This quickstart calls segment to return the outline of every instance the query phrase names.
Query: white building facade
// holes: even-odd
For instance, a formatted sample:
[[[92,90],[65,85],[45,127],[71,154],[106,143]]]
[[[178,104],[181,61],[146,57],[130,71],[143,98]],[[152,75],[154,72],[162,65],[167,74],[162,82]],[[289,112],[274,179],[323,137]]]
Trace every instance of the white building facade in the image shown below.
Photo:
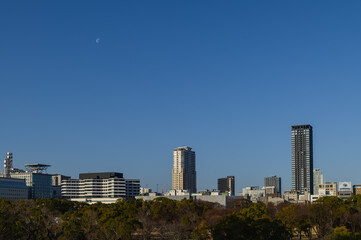
[[[139,195],[140,191],[140,179],[124,179],[122,173],[108,172],[110,173],[98,173],[80,174],[80,179],[71,179],[63,180],[61,185],[62,193],[62,197],[73,200],[80,199],[87,199],[83,201],[91,201],[91,199],[100,199],[99,201],[103,201],[101,199],[111,199],[115,200],[121,198],[129,198],[134,197]]]

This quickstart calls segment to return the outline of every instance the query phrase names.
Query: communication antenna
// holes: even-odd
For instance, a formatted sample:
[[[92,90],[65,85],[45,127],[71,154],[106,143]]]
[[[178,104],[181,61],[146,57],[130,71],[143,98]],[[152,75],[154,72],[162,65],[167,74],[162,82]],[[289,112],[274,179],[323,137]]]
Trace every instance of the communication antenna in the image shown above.
[[[7,156],[4,160],[4,168],[3,172],[5,176],[5,177],[10,178],[10,173],[12,169],[13,171],[13,154],[11,152],[7,152]]]

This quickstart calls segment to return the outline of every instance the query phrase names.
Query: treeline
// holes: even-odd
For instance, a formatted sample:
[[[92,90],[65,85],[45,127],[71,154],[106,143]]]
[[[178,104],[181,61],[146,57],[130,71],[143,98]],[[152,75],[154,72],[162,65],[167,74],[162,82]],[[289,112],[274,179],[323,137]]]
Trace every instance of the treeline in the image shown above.
[[[218,205],[205,202],[196,202],[189,200],[176,201],[165,198],[158,198],[152,201],[145,201],[132,199],[119,201],[113,204],[103,204],[99,203],[91,205],[85,203],[73,202],[62,199],[42,199],[10,202],[0,198],[0,239],[65,239],[69,240],[94,239],[121,240],[142,239],[193,239],[202,240],[209,239],[220,240],[247,239],[260,240],[273,239],[277,240],[302,238],[307,239],[361,239],[361,196],[356,196],[344,201],[336,197],[325,197],[312,204],[280,204],[276,206],[272,204],[253,203],[244,199],[235,201],[230,208],[223,208]]]

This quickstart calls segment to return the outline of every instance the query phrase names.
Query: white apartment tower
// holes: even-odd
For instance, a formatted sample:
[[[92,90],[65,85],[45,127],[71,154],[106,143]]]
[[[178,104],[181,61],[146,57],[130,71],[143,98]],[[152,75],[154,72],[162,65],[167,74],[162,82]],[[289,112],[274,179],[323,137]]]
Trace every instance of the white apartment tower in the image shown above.
[[[187,190],[194,194],[197,190],[196,185],[196,175],[195,156],[195,152],[189,147],[180,147],[173,150],[173,159],[172,182],[172,189],[179,190]]]
[[[319,184],[323,184],[323,175],[320,169],[313,169],[313,193],[314,195],[318,195],[319,193]]]

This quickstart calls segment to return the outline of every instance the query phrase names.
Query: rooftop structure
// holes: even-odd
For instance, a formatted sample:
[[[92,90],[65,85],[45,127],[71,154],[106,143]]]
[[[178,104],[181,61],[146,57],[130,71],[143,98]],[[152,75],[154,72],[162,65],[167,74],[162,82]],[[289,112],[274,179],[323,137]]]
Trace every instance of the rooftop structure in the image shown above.
[[[36,163],[32,164],[24,164],[25,167],[27,172],[38,173],[46,173],[48,167],[52,166],[51,165]]]

